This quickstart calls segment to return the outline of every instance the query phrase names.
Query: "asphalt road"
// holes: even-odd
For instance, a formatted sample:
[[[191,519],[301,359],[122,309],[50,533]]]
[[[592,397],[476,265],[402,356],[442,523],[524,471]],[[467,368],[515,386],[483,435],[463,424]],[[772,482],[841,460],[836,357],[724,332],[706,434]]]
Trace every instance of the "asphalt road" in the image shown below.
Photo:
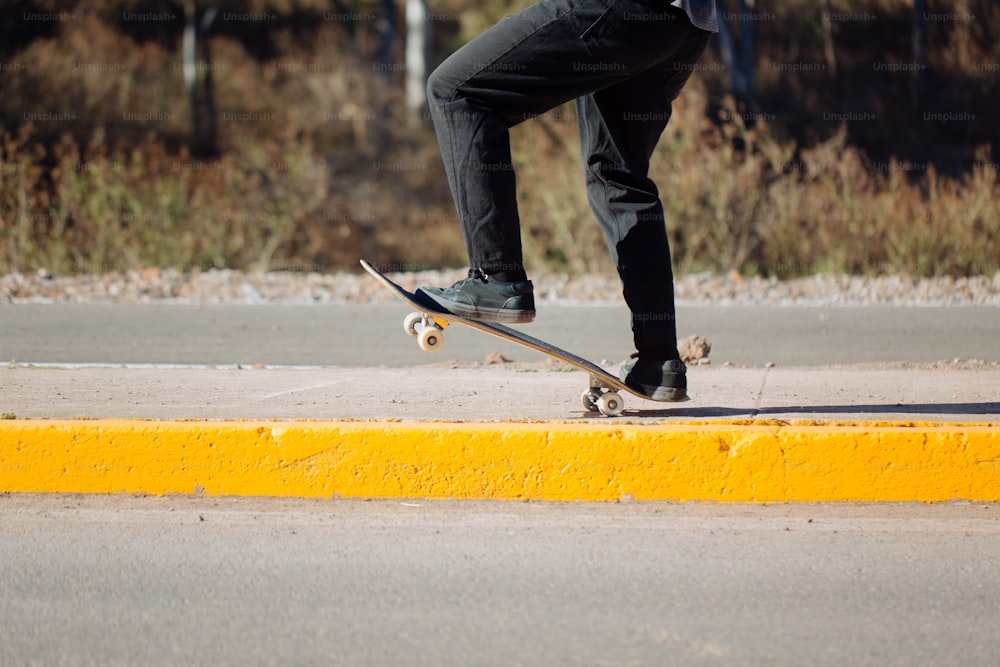
[[[112,305],[0,305],[0,360],[42,363],[374,366],[408,366],[448,360],[476,363],[495,351],[514,361],[537,361],[540,355],[457,326],[448,331],[446,347],[432,357],[420,351],[402,332],[401,323],[406,311],[395,304],[356,306],[214,306]],[[971,307],[927,308],[883,307],[680,307],[678,314],[679,336],[702,335],[713,343],[711,358],[714,364],[805,366],[906,361],[931,362],[958,358],[1000,361],[1000,309]],[[627,310],[622,307],[545,306],[527,331],[594,361],[621,361],[633,351]]]
[[[789,505],[765,506],[640,503],[598,504],[171,498],[40,496],[0,496],[0,665],[879,665],[995,665],[1000,649],[1000,509],[994,505]]]

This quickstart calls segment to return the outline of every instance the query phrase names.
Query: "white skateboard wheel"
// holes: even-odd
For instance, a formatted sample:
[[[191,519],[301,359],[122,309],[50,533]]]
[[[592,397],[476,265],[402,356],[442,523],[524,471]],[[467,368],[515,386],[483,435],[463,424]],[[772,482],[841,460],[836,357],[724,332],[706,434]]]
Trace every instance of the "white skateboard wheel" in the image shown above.
[[[593,412],[598,411],[597,402],[599,395],[588,389],[581,394],[581,403],[586,410]]]
[[[435,352],[440,350],[443,344],[444,340],[443,332],[436,327],[431,326],[422,330],[418,336],[418,346],[425,352]]]
[[[405,332],[412,337],[417,337],[418,333],[417,328],[417,324],[423,320],[423,314],[416,312],[412,312],[406,316],[403,321],[403,327]]]
[[[620,395],[615,392],[608,392],[600,396],[597,400],[597,409],[603,416],[614,417],[620,415],[624,408],[624,404]]]

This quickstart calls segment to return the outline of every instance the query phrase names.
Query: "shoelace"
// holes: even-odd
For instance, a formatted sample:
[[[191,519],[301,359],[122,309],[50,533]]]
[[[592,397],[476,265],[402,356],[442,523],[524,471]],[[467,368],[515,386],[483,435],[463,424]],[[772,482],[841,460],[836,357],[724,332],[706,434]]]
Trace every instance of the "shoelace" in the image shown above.
[[[453,286],[457,288],[470,282],[478,280],[484,283],[489,283],[489,277],[479,268],[469,270],[467,278],[460,281]]]

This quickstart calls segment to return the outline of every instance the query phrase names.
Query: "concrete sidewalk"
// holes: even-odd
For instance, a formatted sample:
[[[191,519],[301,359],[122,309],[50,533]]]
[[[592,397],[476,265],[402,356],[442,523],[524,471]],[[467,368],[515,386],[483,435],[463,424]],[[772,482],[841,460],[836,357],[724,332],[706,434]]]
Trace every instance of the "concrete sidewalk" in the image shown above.
[[[45,368],[17,366],[0,371],[0,435],[0,491],[312,496],[584,500],[654,499],[729,501],[892,501],[1000,500],[1000,369],[993,364],[966,368],[918,366],[787,368],[695,367],[689,372],[691,403],[659,404],[627,396],[624,416],[607,419],[585,411],[579,401],[587,376],[551,364],[503,365],[477,367],[254,369],[171,368]]]
[[[464,365],[452,364],[402,367],[328,368],[260,368],[50,367],[16,366],[0,371],[0,413],[24,419],[376,420],[475,422],[538,421],[609,421],[582,408],[580,396],[587,386],[587,375],[554,363]],[[659,403],[624,394],[626,410],[614,423],[646,424],[683,420],[814,420],[911,421],[957,423],[1000,421],[1000,366],[869,365],[790,368],[765,368],[700,366],[689,368],[689,392],[694,400],[681,404]]]

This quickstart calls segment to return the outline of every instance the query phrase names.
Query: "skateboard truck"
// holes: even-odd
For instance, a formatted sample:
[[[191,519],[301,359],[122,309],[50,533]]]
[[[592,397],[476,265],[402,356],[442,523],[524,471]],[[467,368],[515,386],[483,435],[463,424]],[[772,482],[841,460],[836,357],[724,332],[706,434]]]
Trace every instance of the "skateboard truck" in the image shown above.
[[[408,335],[417,339],[420,349],[426,352],[432,352],[439,351],[443,345],[444,339],[443,331],[449,324],[446,320],[435,318],[427,313],[417,312],[412,312],[404,318],[403,325],[404,330]]]
[[[624,408],[624,403],[620,395],[597,376],[590,375],[590,386],[581,394],[581,403],[586,410],[593,412],[599,412],[605,416],[613,417],[621,414]]]

